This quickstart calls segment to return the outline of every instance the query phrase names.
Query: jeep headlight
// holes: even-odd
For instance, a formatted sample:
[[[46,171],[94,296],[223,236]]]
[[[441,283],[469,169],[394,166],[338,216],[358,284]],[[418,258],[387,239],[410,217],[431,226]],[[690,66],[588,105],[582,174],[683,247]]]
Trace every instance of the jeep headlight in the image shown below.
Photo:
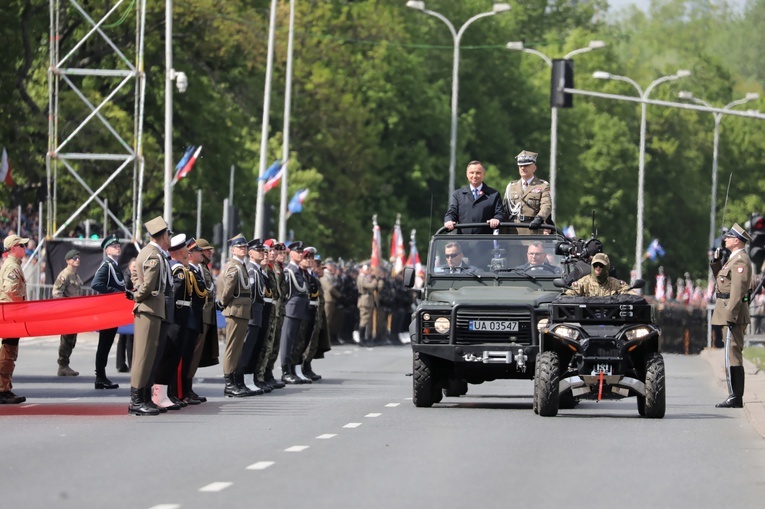
[[[445,334],[449,332],[451,325],[450,320],[445,317],[440,317],[435,320],[434,327],[436,331],[441,334]]]
[[[561,336],[571,340],[575,340],[579,338],[580,333],[577,329],[564,325],[558,325],[553,328],[551,332],[559,336]]]
[[[549,321],[549,319],[547,318],[543,318],[537,322],[537,329],[540,334],[548,325]]]
[[[643,326],[637,327],[626,331],[625,335],[628,340],[632,340],[644,337],[650,334],[650,328]]]

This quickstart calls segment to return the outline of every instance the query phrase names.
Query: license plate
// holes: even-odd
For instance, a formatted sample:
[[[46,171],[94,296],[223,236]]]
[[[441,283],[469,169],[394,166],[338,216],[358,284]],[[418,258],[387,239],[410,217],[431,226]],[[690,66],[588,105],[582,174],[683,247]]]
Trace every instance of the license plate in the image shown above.
[[[594,368],[592,374],[592,375],[596,375],[600,374],[601,370],[605,375],[611,375],[612,373],[612,366],[608,364],[597,364]]]
[[[515,321],[489,320],[469,320],[469,330],[474,331],[508,332],[517,332],[519,329],[519,322]]]

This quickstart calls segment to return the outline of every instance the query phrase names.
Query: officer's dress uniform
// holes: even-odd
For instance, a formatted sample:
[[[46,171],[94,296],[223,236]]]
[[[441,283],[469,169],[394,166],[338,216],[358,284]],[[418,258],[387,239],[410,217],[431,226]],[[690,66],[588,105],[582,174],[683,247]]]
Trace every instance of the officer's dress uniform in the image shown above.
[[[131,402],[129,413],[137,415],[157,415],[160,411],[150,404],[152,388],[149,384],[158,350],[164,320],[167,316],[166,301],[165,297],[168,285],[172,291],[169,269],[164,251],[156,242],[152,241],[140,251],[136,259],[135,288],[133,296],[135,303],[133,311],[135,319],[134,324],[133,362],[131,368]]]
[[[509,183],[506,189],[503,201],[503,205],[510,222],[523,223],[529,223],[539,216],[544,221],[548,219],[552,210],[552,206],[550,194],[550,186],[548,182],[533,176],[527,183],[520,179]],[[513,228],[508,233],[526,234],[531,233],[542,233],[543,230],[532,231],[525,228]]]
[[[257,388],[253,390],[246,386],[244,379],[245,374],[253,373],[256,369],[257,359],[261,352],[262,346],[260,331],[263,324],[265,301],[265,287],[267,277],[262,272],[260,266],[251,260],[247,260],[245,264],[251,288],[251,311],[247,326],[247,330],[241,355],[236,369],[235,380],[237,387],[246,391],[248,396],[263,394],[264,390],[256,384]],[[258,377],[254,377],[256,383]],[[267,317],[265,324],[267,328]],[[259,240],[255,244],[260,244]]]
[[[235,374],[244,343],[251,311],[251,287],[246,268],[242,259],[232,256],[224,271],[219,299],[223,307],[223,314],[226,318],[226,344],[223,363],[224,379],[226,383],[223,394],[230,397],[240,397],[248,395],[236,386]]]
[[[118,265],[117,261],[106,255],[98,268],[91,282],[91,288],[99,294],[122,293],[126,291],[124,276]],[[95,389],[115,389],[120,386],[111,382],[106,376],[106,367],[110,350],[113,344],[118,328],[100,329],[95,362],[95,372],[96,376]],[[115,236],[105,238],[101,245],[104,249],[114,242],[119,242]]]
[[[315,319],[308,338],[307,345],[303,352],[302,359],[302,374],[312,381],[317,381],[322,379],[321,375],[316,374],[313,370],[311,364],[314,359],[320,359],[324,358],[324,353],[331,350],[331,343],[327,323],[327,318],[325,310],[324,293],[321,287],[321,280],[313,274],[311,276],[316,280],[315,291],[310,294],[311,301],[316,301],[317,305],[312,309],[312,313],[315,313]]]
[[[77,297],[81,296],[83,283],[76,271],[73,267],[67,265],[59,274],[54,284],[52,294],[54,298],[58,298]],[[70,361],[70,357],[76,345],[77,338],[77,334],[60,335],[60,340],[58,362],[58,376],[76,376],[80,374],[69,367]]]
[[[752,273],[750,259],[743,248],[732,252],[727,262],[721,266],[721,261],[714,261],[710,265],[714,275],[717,289],[715,306],[712,317],[712,325],[728,326],[731,334],[731,341],[727,342],[726,359],[729,365],[729,375],[731,393],[728,399],[717,407],[743,407],[743,400],[745,376],[743,365],[744,332],[750,321],[748,303],[743,300],[748,297]],[[731,230],[737,228],[743,232],[737,224]]]
[[[273,376],[273,369],[280,353],[280,340],[285,311],[285,298],[287,290],[287,284],[284,276],[282,263],[275,261],[267,266],[266,271],[272,295],[271,312],[265,344],[258,365],[257,376],[258,380],[262,381],[273,389],[284,388],[286,384]]]
[[[197,332],[195,336],[189,337],[182,359],[182,366],[183,374],[182,379],[181,396],[185,402],[192,405],[207,401],[207,399],[196,394],[193,390],[193,376],[198,366],[204,340],[203,332],[207,324],[204,323],[206,310],[210,296],[210,291],[207,287],[204,273],[201,267],[190,263],[188,269],[191,276],[190,281],[191,289],[192,311]],[[209,303],[212,308],[214,314],[214,303]],[[198,352],[200,353],[200,357],[196,358]],[[217,332],[217,328],[213,329]]]
[[[295,262],[291,262],[283,269],[287,288],[285,298],[285,312],[280,341],[282,376],[282,381],[286,383],[299,384],[303,382],[295,372],[296,357],[297,353],[296,349],[300,342],[301,322],[309,319],[309,286],[303,271]]]
[[[12,377],[15,370],[15,363],[18,357],[18,350],[19,338],[3,338],[0,348],[0,404],[16,404],[26,401],[25,397],[15,395],[12,391]],[[9,254],[0,267],[0,302],[21,302],[26,300],[26,283],[19,259]],[[27,239],[21,239],[25,241],[22,245],[26,243]]]
[[[321,378],[316,375],[316,377],[306,374],[303,368],[309,366],[311,361],[315,356],[318,344],[318,327],[322,326],[317,322],[318,318],[317,313],[319,306],[319,295],[321,292],[321,286],[319,281],[311,269],[303,271],[308,287],[308,301],[309,307],[308,314],[308,318],[301,323],[301,334],[295,357],[292,362],[296,365],[296,370],[299,377],[306,383],[311,383]]]
[[[215,306],[216,298],[216,291],[215,282],[211,272],[204,262],[198,268],[202,275],[204,288],[206,295],[202,313],[202,331],[197,341],[191,363],[189,367],[188,378],[192,379],[200,366],[207,367],[218,363],[219,349],[217,318]],[[205,239],[198,239],[196,243],[204,248],[210,245]],[[196,399],[207,400],[195,394]]]
[[[337,345],[341,322],[337,307],[338,307],[338,302],[342,297],[342,293],[338,287],[338,278],[328,270],[325,269],[325,273],[320,279],[324,300],[324,307],[327,323],[327,328],[331,342]]]
[[[358,292],[358,299],[357,304],[359,311],[359,340],[362,344],[373,336],[373,318],[377,300],[376,292],[380,291],[383,286],[383,281],[369,274],[359,274],[356,281]]]

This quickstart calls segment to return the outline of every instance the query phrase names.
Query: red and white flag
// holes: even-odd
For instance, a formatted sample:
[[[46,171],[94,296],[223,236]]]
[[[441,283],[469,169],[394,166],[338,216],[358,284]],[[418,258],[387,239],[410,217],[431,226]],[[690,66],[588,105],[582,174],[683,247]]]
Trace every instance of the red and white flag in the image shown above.
[[[264,185],[264,192],[267,192],[272,189],[278,186],[284,173],[286,166],[286,162],[274,176],[267,180],[267,181]]]
[[[390,261],[393,265],[392,274],[394,276],[402,271],[406,263],[406,257],[403,238],[401,230],[400,219],[400,214],[398,214],[391,241]]]
[[[413,267],[417,276],[424,276],[424,272],[419,254],[416,245],[415,234],[417,230],[413,229],[410,236],[410,253],[408,258],[406,262],[406,266]]]
[[[380,228],[377,222],[377,217],[376,213],[373,217],[373,230],[372,249],[370,265],[376,268],[380,266],[381,256],[381,235]]]
[[[12,168],[8,159],[7,151],[4,146],[2,153],[2,157],[0,165],[0,180],[10,186],[13,186],[13,181],[11,172]]]
[[[202,148],[201,144],[194,152],[193,154],[178,172],[175,179],[176,182],[188,175],[193,168],[196,162],[200,155]]]

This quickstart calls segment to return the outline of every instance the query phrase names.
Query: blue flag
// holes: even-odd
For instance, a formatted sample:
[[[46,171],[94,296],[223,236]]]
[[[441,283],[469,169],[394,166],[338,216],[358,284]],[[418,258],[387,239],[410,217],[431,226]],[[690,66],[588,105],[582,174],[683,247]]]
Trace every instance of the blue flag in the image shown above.
[[[659,243],[658,239],[653,239],[646,251],[645,256],[651,259],[651,261],[655,261],[657,258],[665,255],[665,252],[663,248]]]
[[[309,191],[308,189],[303,189],[297,191],[290,201],[288,205],[288,209],[291,214],[302,212],[302,206],[303,202],[307,196]]]
[[[264,173],[256,180],[263,180],[267,181],[276,175],[281,167],[281,162],[278,158],[269,168],[264,171]]]

